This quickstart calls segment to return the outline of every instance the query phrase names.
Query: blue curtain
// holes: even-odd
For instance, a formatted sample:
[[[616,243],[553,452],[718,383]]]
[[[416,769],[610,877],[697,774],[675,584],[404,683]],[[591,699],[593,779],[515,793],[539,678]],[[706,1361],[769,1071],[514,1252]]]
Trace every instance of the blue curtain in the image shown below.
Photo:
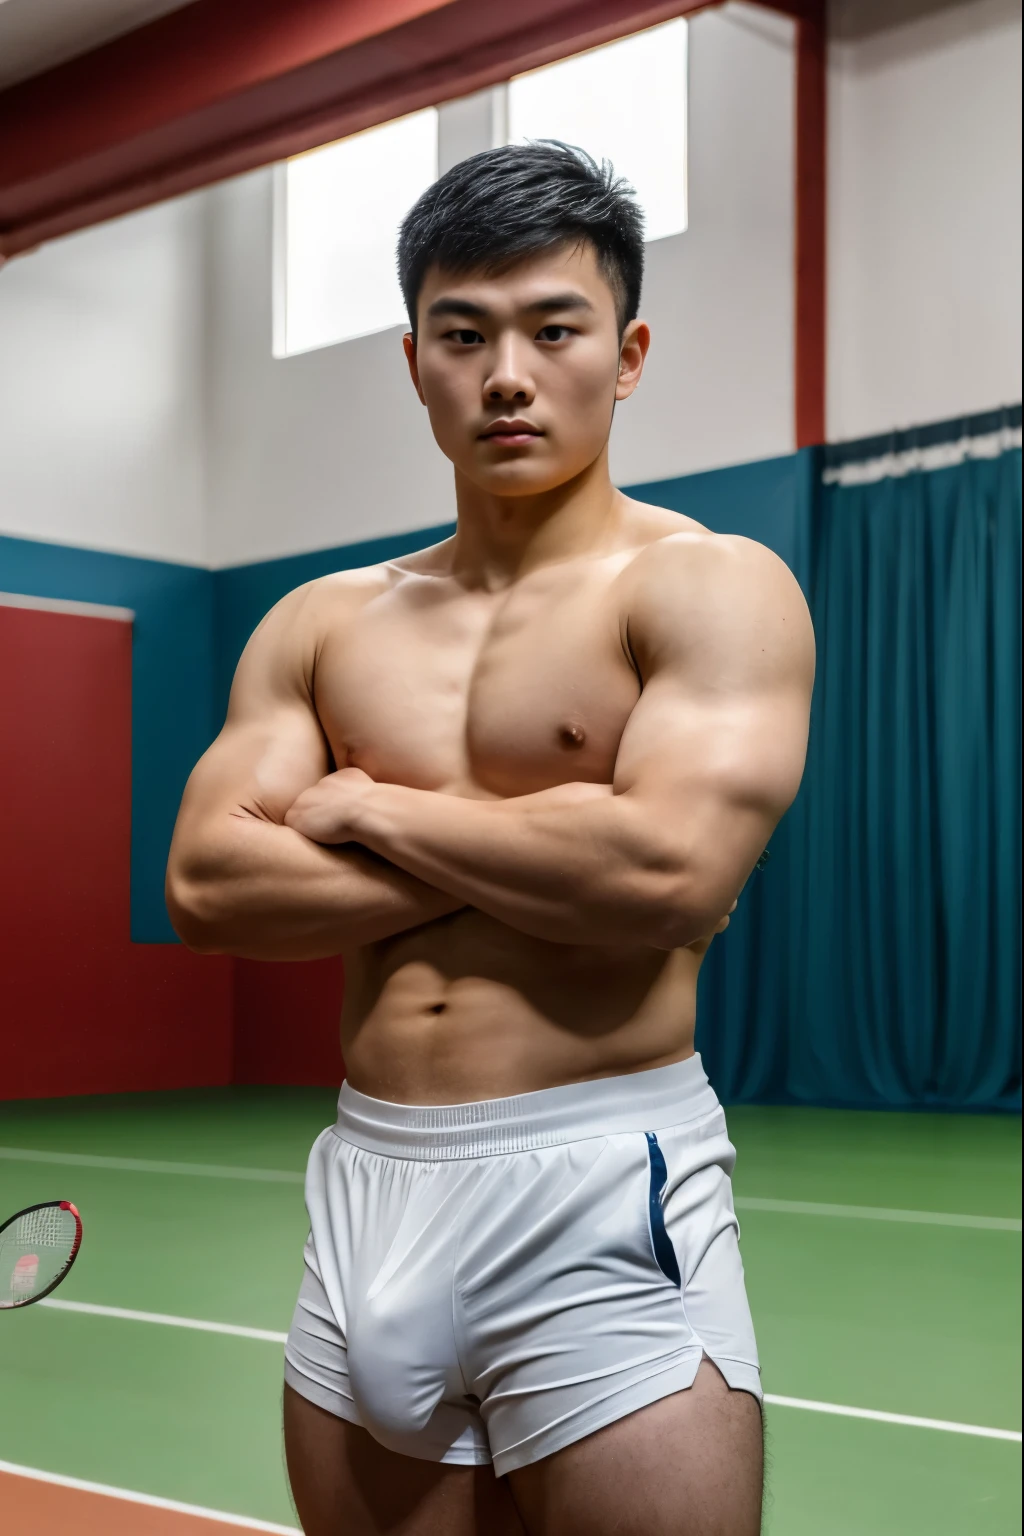
[[[751,879],[729,932],[712,947],[702,975],[698,1043],[721,1097],[885,1107],[1012,1108],[1020,1105],[1020,700],[1021,412],[1016,409],[808,453],[802,511],[806,532],[803,578],[817,634],[818,660],[807,771],[798,801],[775,834],[768,868]]]

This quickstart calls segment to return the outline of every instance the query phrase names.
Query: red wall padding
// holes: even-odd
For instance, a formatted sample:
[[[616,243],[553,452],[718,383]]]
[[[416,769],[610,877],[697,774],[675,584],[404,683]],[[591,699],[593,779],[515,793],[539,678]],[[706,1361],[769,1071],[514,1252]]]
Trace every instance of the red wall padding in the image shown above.
[[[131,807],[131,628],[115,620],[0,606],[0,1016],[0,1099],[226,1084],[232,1072],[232,961],[218,957],[198,957],[174,945],[134,945],[129,940],[129,875]]]
[[[233,1080],[239,1083],[262,1083],[339,1085],[343,1071],[339,1042],[339,1020],[343,988],[343,974],[340,960],[332,959],[299,963],[267,963],[245,960],[235,961],[235,1043]]]

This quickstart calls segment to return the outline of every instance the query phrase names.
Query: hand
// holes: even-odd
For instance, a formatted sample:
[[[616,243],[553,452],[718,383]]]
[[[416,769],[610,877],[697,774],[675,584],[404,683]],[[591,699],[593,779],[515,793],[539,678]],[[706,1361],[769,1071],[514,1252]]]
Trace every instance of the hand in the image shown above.
[[[374,781],[360,769],[348,767],[327,776],[297,797],[285,815],[284,823],[314,842],[322,844],[338,844],[358,840],[359,811],[364,807],[368,795],[375,787]]]

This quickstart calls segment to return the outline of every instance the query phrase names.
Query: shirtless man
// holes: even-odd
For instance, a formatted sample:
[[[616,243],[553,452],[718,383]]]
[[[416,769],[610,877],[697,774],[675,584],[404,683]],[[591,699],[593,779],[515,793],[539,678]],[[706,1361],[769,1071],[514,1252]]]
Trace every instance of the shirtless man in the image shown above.
[[[294,1497],[308,1536],[751,1536],[760,1529],[762,1447],[757,1356],[744,1290],[729,1177],[734,1160],[721,1109],[692,1049],[699,963],[796,791],[804,759],[814,652],[807,610],[790,571],[764,547],[624,497],[608,478],[612,412],[639,384],[650,333],[637,315],[643,255],[641,217],[626,188],[564,145],[488,151],[454,168],[425,193],[404,224],[398,259],[413,328],[404,343],[413,384],[454,472],[458,525],[452,539],[402,559],[317,580],[286,596],[258,627],[239,664],[224,730],[189,779],[172,848],[167,897],[179,935],[196,950],[274,960],[345,955],[342,1043],[347,1072],[337,1122],[314,1144],[306,1181],[312,1236],[286,1356],[285,1443]]]

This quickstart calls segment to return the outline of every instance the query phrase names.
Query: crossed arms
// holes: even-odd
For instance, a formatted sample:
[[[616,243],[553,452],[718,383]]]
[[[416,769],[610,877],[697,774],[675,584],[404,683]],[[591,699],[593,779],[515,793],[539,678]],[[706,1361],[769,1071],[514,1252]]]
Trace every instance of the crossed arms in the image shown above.
[[[681,947],[708,933],[728,911],[799,784],[805,751],[814,655],[810,624],[800,591],[783,563],[748,540],[681,534],[659,541],[637,558],[628,626],[644,689],[622,735],[611,785],[574,783],[503,801],[479,801],[373,781],[355,768],[329,774],[327,749],[311,701],[308,588],[290,596],[263,623],[240,662],[225,729],[195,770],[186,790],[168,868],[168,904],[178,932],[192,948],[264,958],[314,958],[390,936],[470,905],[521,932],[554,942]]]

